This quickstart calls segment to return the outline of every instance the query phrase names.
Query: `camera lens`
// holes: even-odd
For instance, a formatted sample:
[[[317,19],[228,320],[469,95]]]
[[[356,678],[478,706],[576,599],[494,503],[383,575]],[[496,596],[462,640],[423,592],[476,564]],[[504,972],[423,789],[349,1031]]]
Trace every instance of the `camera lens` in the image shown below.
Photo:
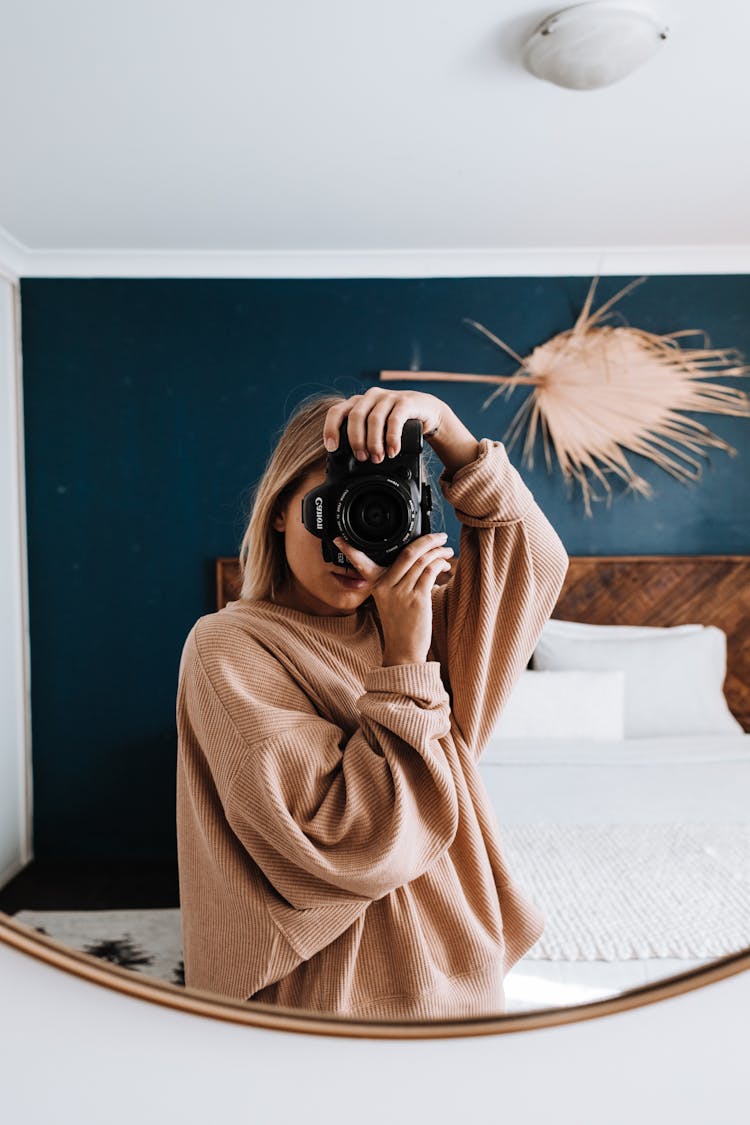
[[[392,532],[400,517],[400,509],[393,496],[373,495],[367,494],[354,503],[350,515],[354,531],[363,536],[389,536]]]
[[[366,487],[357,491],[351,496],[342,513],[342,520],[348,534],[362,545],[370,544],[380,546],[396,540],[404,535],[409,526],[409,506],[399,492],[391,487],[371,483]]]

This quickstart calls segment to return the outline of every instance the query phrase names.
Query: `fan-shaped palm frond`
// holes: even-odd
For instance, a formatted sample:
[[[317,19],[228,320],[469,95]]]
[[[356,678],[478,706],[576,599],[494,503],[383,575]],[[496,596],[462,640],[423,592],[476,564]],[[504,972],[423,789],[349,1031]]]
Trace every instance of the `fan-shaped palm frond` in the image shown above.
[[[480,323],[465,320],[518,362],[520,368],[511,376],[405,371],[380,371],[380,380],[467,381],[499,384],[482,406],[485,410],[498,394],[511,395],[516,386],[532,387],[502,439],[510,451],[528,418],[524,457],[531,468],[537,428],[541,429],[547,466],[551,472],[550,440],[567,483],[579,482],[588,516],[592,516],[590,501],[604,499],[593,491],[588,473],[603,483],[608,507],[613,493],[605,474],[614,472],[627,482],[627,488],[650,498],[654,489],[633,468],[623,451],[628,450],[646,457],[684,483],[701,478],[703,465],[691,453],[707,458],[703,447],[713,446],[735,456],[738,450],[683,412],[702,412],[750,417],[750,399],[744,391],[703,381],[712,375],[748,377],[750,370],[736,349],[683,347],[677,340],[698,334],[709,344],[705,333],[691,329],[660,335],[626,325],[602,325],[616,302],[647,278],[636,279],[595,311],[591,310],[598,277],[594,278],[576,324],[522,357]]]

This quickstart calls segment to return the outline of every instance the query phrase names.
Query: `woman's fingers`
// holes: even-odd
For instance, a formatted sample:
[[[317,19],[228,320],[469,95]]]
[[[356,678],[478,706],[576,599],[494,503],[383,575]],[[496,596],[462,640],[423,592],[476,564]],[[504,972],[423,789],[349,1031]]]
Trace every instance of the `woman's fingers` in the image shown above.
[[[411,569],[420,557],[431,550],[442,552],[442,557],[447,557],[453,553],[452,548],[445,546],[446,533],[437,532],[425,535],[414,540],[405,548],[401,551],[390,567],[388,579],[389,584],[394,585],[399,582]]]
[[[437,579],[438,575],[442,572],[451,570],[450,562],[442,557],[434,560],[423,569],[416,582],[414,587],[415,591],[420,591],[431,588]]]
[[[405,585],[410,589],[423,589],[425,585],[431,586],[442,569],[450,569],[449,557],[453,554],[452,547],[438,547],[418,557],[409,569],[402,580],[401,585]]]
[[[394,394],[381,388],[371,388],[363,395],[354,395],[330,408],[327,413],[323,431],[323,441],[328,451],[332,452],[339,448],[341,426],[345,418],[347,419],[347,436],[351,447],[355,455],[359,449],[364,455],[358,459],[365,460],[367,456],[367,436],[365,426],[365,420],[375,402]]]
[[[374,396],[386,396],[393,393],[376,388],[372,388],[363,395],[355,395],[329,409],[324,425],[323,439],[327,449],[331,452],[337,450],[340,442],[340,431],[343,421],[347,418],[347,436],[351,447],[356,457],[358,450],[364,455],[357,459],[366,460],[368,441],[367,437],[366,420],[372,408]]]
[[[404,424],[409,419],[409,411],[404,407],[399,407],[394,405],[391,410],[388,416],[385,438],[386,446],[386,456],[392,458],[396,456],[400,450]]]
[[[352,409],[355,401],[363,396],[355,395],[344,401],[333,406],[328,410],[324,424],[323,437],[324,444],[329,452],[337,451],[340,441],[340,430],[342,422]]]
[[[368,456],[384,449],[384,440],[385,419],[393,404],[392,400],[393,392],[376,387],[368,389],[363,396],[358,396],[347,416],[347,436],[352,450],[359,461],[367,460]],[[375,418],[371,423],[369,417],[375,413]],[[375,433],[379,426],[380,433]]]
[[[332,541],[364,578],[372,581],[380,577],[386,569],[377,564],[368,556],[358,549],[354,547],[341,537],[336,537]]]
[[[413,542],[398,555],[390,567],[382,567],[374,562],[368,555],[354,547],[341,537],[334,538],[333,542],[358,571],[361,575],[369,580],[376,580],[387,573],[387,585],[394,586],[407,576],[407,584],[414,586],[422,571],[422,567],[434,563],[448,563],[453,551],[452,547],[441,545],[445,537],[444,532],[421,537]]]
[[[433,551],[433,557],[437,557],[434,552],[439,552],[440,558],[450,558],[453,552],[453,548],[443,546],[446,538],[445,532],[439,531],[412,540],[404,550],[399,552],[388,568],[388,573],[383,580],[388,586],[396,586],[409,572],[419,559],[427,552]],[[418,571],[414,576],[412,586],[418,576]]]
[[[380,463],[386,458],[385,436],[386,425],[393,408],[393,402],[388,399],[384,399],[377,403],[370,411],[366,419],[367,433],[367,448],[373,463]]]
[[[341,424],[347,418],[347,436],[352,450],[359,461],[365,461],[370,457],[374,463],[379,463],[387,457],[394,457],[400,450],[403,427],[407,419],[414,417],[422,421],[423,433],[433,432],[440,423],[441,410],[446,406],[434,396],[419,392],[395,392],[379,387],[371,387],[363,394],[353,395],[328,409],[324,424],[323,441],[328,451],[332,452],[339,448]]]

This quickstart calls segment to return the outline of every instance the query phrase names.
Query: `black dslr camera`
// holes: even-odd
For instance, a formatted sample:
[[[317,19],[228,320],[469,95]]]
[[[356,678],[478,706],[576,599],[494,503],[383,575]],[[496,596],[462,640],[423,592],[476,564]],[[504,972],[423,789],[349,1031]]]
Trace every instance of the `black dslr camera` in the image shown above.
[[[401,550],[413,540],[430,532],[430,516],[432,501],[430,485],[423,481],[420,454],[422,450],[422,423],[417,419],[408,419],[404,424],[399,454],[381,462],[357,461],[349,444],[346,418],[341,422],[339,448],[328,454],[326,482],[305,494],[302,500],[302,521],[307,530],[321,539],[323,559],[346,568],[352,564],[333,542],[334,537],[340,536],[381,566],[389,566]]]

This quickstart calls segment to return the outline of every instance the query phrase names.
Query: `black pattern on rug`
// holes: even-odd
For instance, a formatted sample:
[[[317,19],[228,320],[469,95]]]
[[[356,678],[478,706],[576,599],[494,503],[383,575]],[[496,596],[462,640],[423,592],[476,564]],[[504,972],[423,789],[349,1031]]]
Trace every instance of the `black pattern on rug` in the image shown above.
[[[181,987],[185,987],[184,960],[182,954],[181,918],[179,909],[122,911],[19,911],[13,916],[15,920],[60,943],[130,971],[142,973]]]

